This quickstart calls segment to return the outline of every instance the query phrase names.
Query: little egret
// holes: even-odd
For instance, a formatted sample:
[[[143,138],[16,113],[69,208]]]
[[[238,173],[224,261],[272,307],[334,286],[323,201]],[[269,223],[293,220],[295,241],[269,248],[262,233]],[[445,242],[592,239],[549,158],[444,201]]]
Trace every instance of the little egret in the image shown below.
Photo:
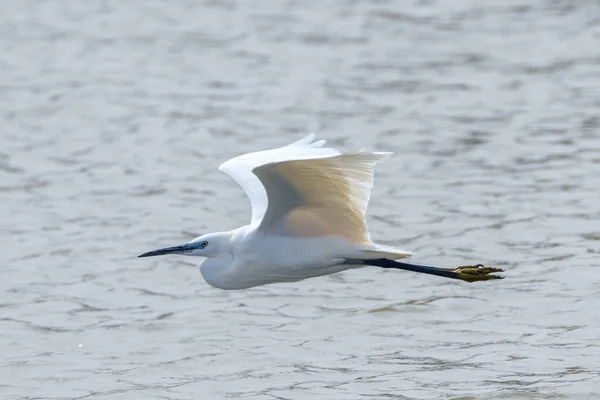
[[[409,258],[412,252],[375,244],[371,239],[364,219],[374,180],[374,166],[392,153],[362,151],[346,153],[324,146],[326,142],[311,135],[284,147],[241,155],[222,164],[219,169],[239,184],[251,201],[252,213],[250,224],[231,231],[205,234],[185,244],[147,252],[138,257],[146,257],[170,254],[206,257],[199,270],[208,285],[227,290],[245,289],[261,285],[282,282],[293,282],[366,266],[400,269],[474,282],[502,278],[494,274],[502,269],[485,267],[481,264],[450,269],[403,263],[394,260]]]

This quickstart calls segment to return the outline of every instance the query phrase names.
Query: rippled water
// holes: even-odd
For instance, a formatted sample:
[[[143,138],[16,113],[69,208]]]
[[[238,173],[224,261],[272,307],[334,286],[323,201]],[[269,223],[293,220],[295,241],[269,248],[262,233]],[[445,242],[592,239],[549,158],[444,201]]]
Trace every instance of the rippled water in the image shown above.
[[[6,0],[0,14],[0,236],[3,247],[0,256],[0,397],[10,399],[500,399],[595,398],[600,389],[600,223],[600,6],[596,0],[383,1],[97,1]],[[292,284],[271,285],[240,292],[219,291],[204,284],[193,259],[180,257],[141,260],[134,257],[144,251],[182,242],[202,232],[234,228],[247,222],[250,208],[241,190],[215,167],[239,153],[287,144],[314,129],[345,151],[360,148],[393,150],[397,155],[380,166],[368,217],[374,239],[418,252],[414,261],[442,266],[481,262],[506,268],[506,280],[471,284],[411,273],[368,268]]]

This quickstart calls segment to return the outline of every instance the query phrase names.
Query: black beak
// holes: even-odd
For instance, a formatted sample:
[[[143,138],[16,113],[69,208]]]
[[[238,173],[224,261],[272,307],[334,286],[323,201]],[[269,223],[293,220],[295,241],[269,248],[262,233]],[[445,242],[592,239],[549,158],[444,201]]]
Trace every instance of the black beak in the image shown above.
[[[169,254],[182,254],[188,252],[192,250],[188,244],[170,247],[169,247],[151,251],[142,254],[137,257],[139,258],[164,255]]]

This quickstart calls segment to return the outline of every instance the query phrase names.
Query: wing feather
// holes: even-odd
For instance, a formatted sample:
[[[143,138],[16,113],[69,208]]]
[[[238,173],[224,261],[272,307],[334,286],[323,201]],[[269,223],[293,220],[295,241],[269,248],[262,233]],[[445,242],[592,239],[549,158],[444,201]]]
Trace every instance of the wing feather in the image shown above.
[[[281,234],[293,236],[325,236],[332,235],[344,237],[355,243],[370,243],[370,238],[365,220],[365,216],[374,180],[374,166],[392,153],[378,153],[358,152],[356,153],[341,154],[315,159],[294,160],[271,163],[254,168],[254,174],[260,179],[267,193],[268,207],[260,225],[260,229],[276,231]]]
[[[229,160],[219,166],[219,170],[228,176],[238,184],[244,191],[250,200],[252,208],[251,224],[260,224],[268,206],[268,197],[263,185],[257,176],[253,173],[253,169],[259,166],[270,163],[296,159],[303,159],[316,158],[340,154],[337,150],[330,148],[322,147],[326,144],[325,140],[314,141],[315,135],[311,134],[293,143],[283,147],[262,151],[245,154]]]
[[[342,154],[336,149],[325,147],[325,140],[315,140],[315,135],[312,134],[284,147],[241,155],[222,164],[219,169],[235,181],[245,191],[252,205],[252,213],[251,224],[261,230],[291,236],[327,236],[332,235],[344,237],[355,243],[366,244],[371,243],[365,219],[365,215],[374,181],[374,168],[377,163],[391,154],[386,152],[359,152]]]

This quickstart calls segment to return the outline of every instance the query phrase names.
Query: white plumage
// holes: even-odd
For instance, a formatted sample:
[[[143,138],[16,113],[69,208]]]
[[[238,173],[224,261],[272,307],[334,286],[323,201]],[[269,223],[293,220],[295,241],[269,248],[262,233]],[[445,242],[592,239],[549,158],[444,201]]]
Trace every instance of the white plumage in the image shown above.
[[[247,154],[230,160],[221,165],[220,169],[234,180],[245,190],[252,204],[252,222],[260,231],[294,237],[341,236],[357,244],[366,244],[370,241],[365,219],[365,215],[373,183],[373,170],[376,163],[391,154],[360,152],[345,154],[331,148],[324,148],[325,140],[313,142],[314,134],[282,148]]]
[[[186,244],[157,250],[139,255],[144,257],[168,254],[178,254],[207,257],[201,266],[201,274],[210,285],[223,289],[243,289],[271,283],[296,281],[368,265],[405,269],[450,277],[455,277],[445,270],[399,263],[392,261],[412,256],[411,252],[378,245],[372,242],[368,231],[365,216],[374,180],[374,166],[392,153],[363,151],[348,153],[324,146],[325,140],[314,140],[313,134],[284,147],[241,155],[222,164],[219,169],[240,185],[247,195],[252,205],[252,215],[250,224],[234,230],[203,235]]]

